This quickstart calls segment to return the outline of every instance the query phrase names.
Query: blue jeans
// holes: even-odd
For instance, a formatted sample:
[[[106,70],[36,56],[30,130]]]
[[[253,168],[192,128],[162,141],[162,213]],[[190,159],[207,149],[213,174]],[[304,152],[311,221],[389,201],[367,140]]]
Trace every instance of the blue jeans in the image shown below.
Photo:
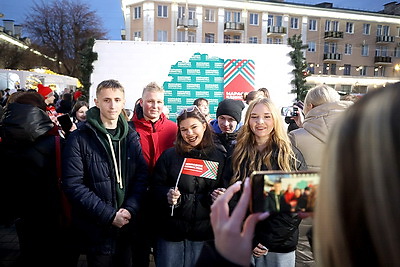
[[[167,241],[161,238],[157,240],[157,244],[155,256],[156,256],[155,261],[157,267],[186,267],[195,266],[196,262],[200,255],[204,242],[205,241],[193,241],[185,240],[177,242]]]
[[[295,265],[295,251],[290,252],[286,253],[282,253],[268,252],[266,255],[259,257],[252,256],[252,262],[253,263],[255,267],[268,267],[266,266],[275,267],[294,267]]]

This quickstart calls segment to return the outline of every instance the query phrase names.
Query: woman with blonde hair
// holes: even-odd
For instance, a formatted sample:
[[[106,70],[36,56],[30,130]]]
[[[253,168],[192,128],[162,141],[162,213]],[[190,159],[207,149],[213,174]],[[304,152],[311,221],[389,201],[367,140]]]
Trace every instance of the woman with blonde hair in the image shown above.
[[[307,168],[302,155],[291,143],[289,139],[281,116],[278,110],[271,100],[267,98],[258,98],[250,103],[249,107],[246,113],[244,125],[239,131],[237,138],[237,142],[232,157],[232,165],[233,173],[231,183],[232,184],[238,181],[244,181],[253,171],[264,170],[281,170],[286,171],[303,170]],[[286,206],[282,192],[270,191],[269,196],[274,204],[274,207],[269,218],[262,222],[258,223],[253,241],[253,259],[255,266],[295,266],[295,252],[298,239],[298,226],[301,220],[296,214],[288,212],[277,212],[286,210],[290,211],[290,205]],[[231,208],[235,203],[235,198],[231,204]],[[235,197],[240,198],[239,193]]]
[[[271,100],[267,98],[258,98],[251,103],[245,117],[245,122],[238,134],[237,141],[232,157],[233,173],[233,178],[232,183],[239,180],[243,181],[247,177],[255,170],[280,170],[289,171],[298,169],[305,166],[305,162],[301,162],[302,156],[300,152],[292,146],[287,134],[282,118],[278,110]]]

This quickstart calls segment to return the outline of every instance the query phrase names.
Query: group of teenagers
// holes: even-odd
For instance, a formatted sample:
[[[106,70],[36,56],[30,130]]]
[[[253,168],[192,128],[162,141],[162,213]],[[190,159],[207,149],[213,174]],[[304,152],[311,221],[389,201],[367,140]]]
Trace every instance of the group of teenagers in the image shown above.
[[[269,97],[262,95],[249,102],[242,120],[245,106],[241,100],[224,99],[218,104],[215,121],[208,119],[206,112],[196,105],[186,107],[177,114],[176,124],[163,114],[164,90],[155,83],[148,84],[143,91],[132,118],[129,122],[124,115],[125,95],[124,87],[116,80],[103,80],[97,87],[93,106],[86,112],[86,121],[67,135],[61,146],[61,164],[57,166],[57,132],[43,105],[43,100],[32,93],[22,94],[6,105],[0,128],[2,162],[14,172],[7,180],[6,188],[15,193],[7,194],[13,204],[13,213],[18,217],[20,245],[23,266],[48,263],[58,266],[77,266],[79,256],[85,253],[88,266],[149,266],[149,253],[153,253],[156,266],[295,266],[300,224],[303,220],[295,213],[270,212],[253,214],[248,213],[250,190],[248,178],[254,170],[306,171],[309,162],[316,168],[321,167],[321,181],[313,235],[316,244],[314,250],[323,266],[353,266],[368,262],[380,266],[396,259],[396,237],[387,236],[387,243],[379,252],[386,250],[387,258],[375,251],[374,241],[383,229],[368,213],[368,202],[362,199],[364,194],[354,195],[355,188],[368,189],[378,204],[386,197],[377,193],[387,193],[398,183],[399,157],[395,155],[388,161],[376,160],[371,164],[371,153],[359,154],[362,146],[367,146],[368,142],[385,143],[371,147],[377,153],[384,152],[391,157],[387,144],[398,141],[399,130],[394,118],[395,99],[400,101],[399,84],[368,94],[355,104],[340,102],[335,90],[324,85],[310,89],[305,99],[304,110],[295,118],[300,128],[289,133],[280,112]],[[60,213],[64,206],[61,198],[64,193],[69,206],[71,223],[61,228]],[[388,187],[375,184],[379,171],[385,172]],[[376,211],[384,221],[392,222],[388,210]],[[372,111],[375,98],[386,104],[384,108]],[[316,120],[326,124],[316,131]],[[391,198],[387,205],[394,209],[395,201]],[[385,133],[380,132],[380,127],[387,127]],[[333,113],[334,121],[326,122]],[[310,141],[310,134],[319,141]]]

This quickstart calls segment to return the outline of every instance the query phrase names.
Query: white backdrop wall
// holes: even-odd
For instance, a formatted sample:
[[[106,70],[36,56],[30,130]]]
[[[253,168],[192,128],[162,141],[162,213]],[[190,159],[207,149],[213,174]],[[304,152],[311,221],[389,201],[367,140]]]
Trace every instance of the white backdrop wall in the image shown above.
[[[265,44],[218,44],[196,43],[150,42],[120,41],[98,40],[95,44],[93,50],[98,53],[98,60],[94,62],[94,70],[91,77],[92,85],[90,89],[90,106],[94,105],[96,87],[102,80],[113,79],[119,80],[126,90],[126,108],[133,109],[135,101],[141,97],[142,90],[148,83],[153,81],[162,86],[164,82],[172,80],[168,75],[171,67],[179,61],[187,62],[196,53],[207,54],[211,57],[217,57],[225,59],[236,59],[247,58],[255,61],[255,89],[263,87],[268,88],[272,99],[278,107],[291,105],[296,95],[289,93],[293,87],[290,83],[293,78],[291,61],[289,55],[291,48],[283,45]]]

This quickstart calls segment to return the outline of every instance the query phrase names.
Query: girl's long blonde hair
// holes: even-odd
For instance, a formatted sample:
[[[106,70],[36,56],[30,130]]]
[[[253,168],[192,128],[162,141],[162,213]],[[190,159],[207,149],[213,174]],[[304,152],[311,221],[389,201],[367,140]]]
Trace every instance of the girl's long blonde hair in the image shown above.
[[[243,180],[251,174],[252,171],[261,170],[262,164],[265,164],[270,171],[273,167],[271,162],[274,151],[278,152],[277,164],[280,170],[289,171],[293,170],[293,163],[296,159],[281,116],[278,110],[271,100],[267,98],[258,98],[250,103],[245,116],[244,124],[240,129],[238,133],[236,145],[232,155],[233,176],[231,182],[233,183],[239,180]],[[257,150],[257,146],[255,136],[250,128],[249,123],[250,115],[254,108],[257,104],[263,104],[270,110],[274,123],[274,127],[266,144],[266,148],[261,152]]]

